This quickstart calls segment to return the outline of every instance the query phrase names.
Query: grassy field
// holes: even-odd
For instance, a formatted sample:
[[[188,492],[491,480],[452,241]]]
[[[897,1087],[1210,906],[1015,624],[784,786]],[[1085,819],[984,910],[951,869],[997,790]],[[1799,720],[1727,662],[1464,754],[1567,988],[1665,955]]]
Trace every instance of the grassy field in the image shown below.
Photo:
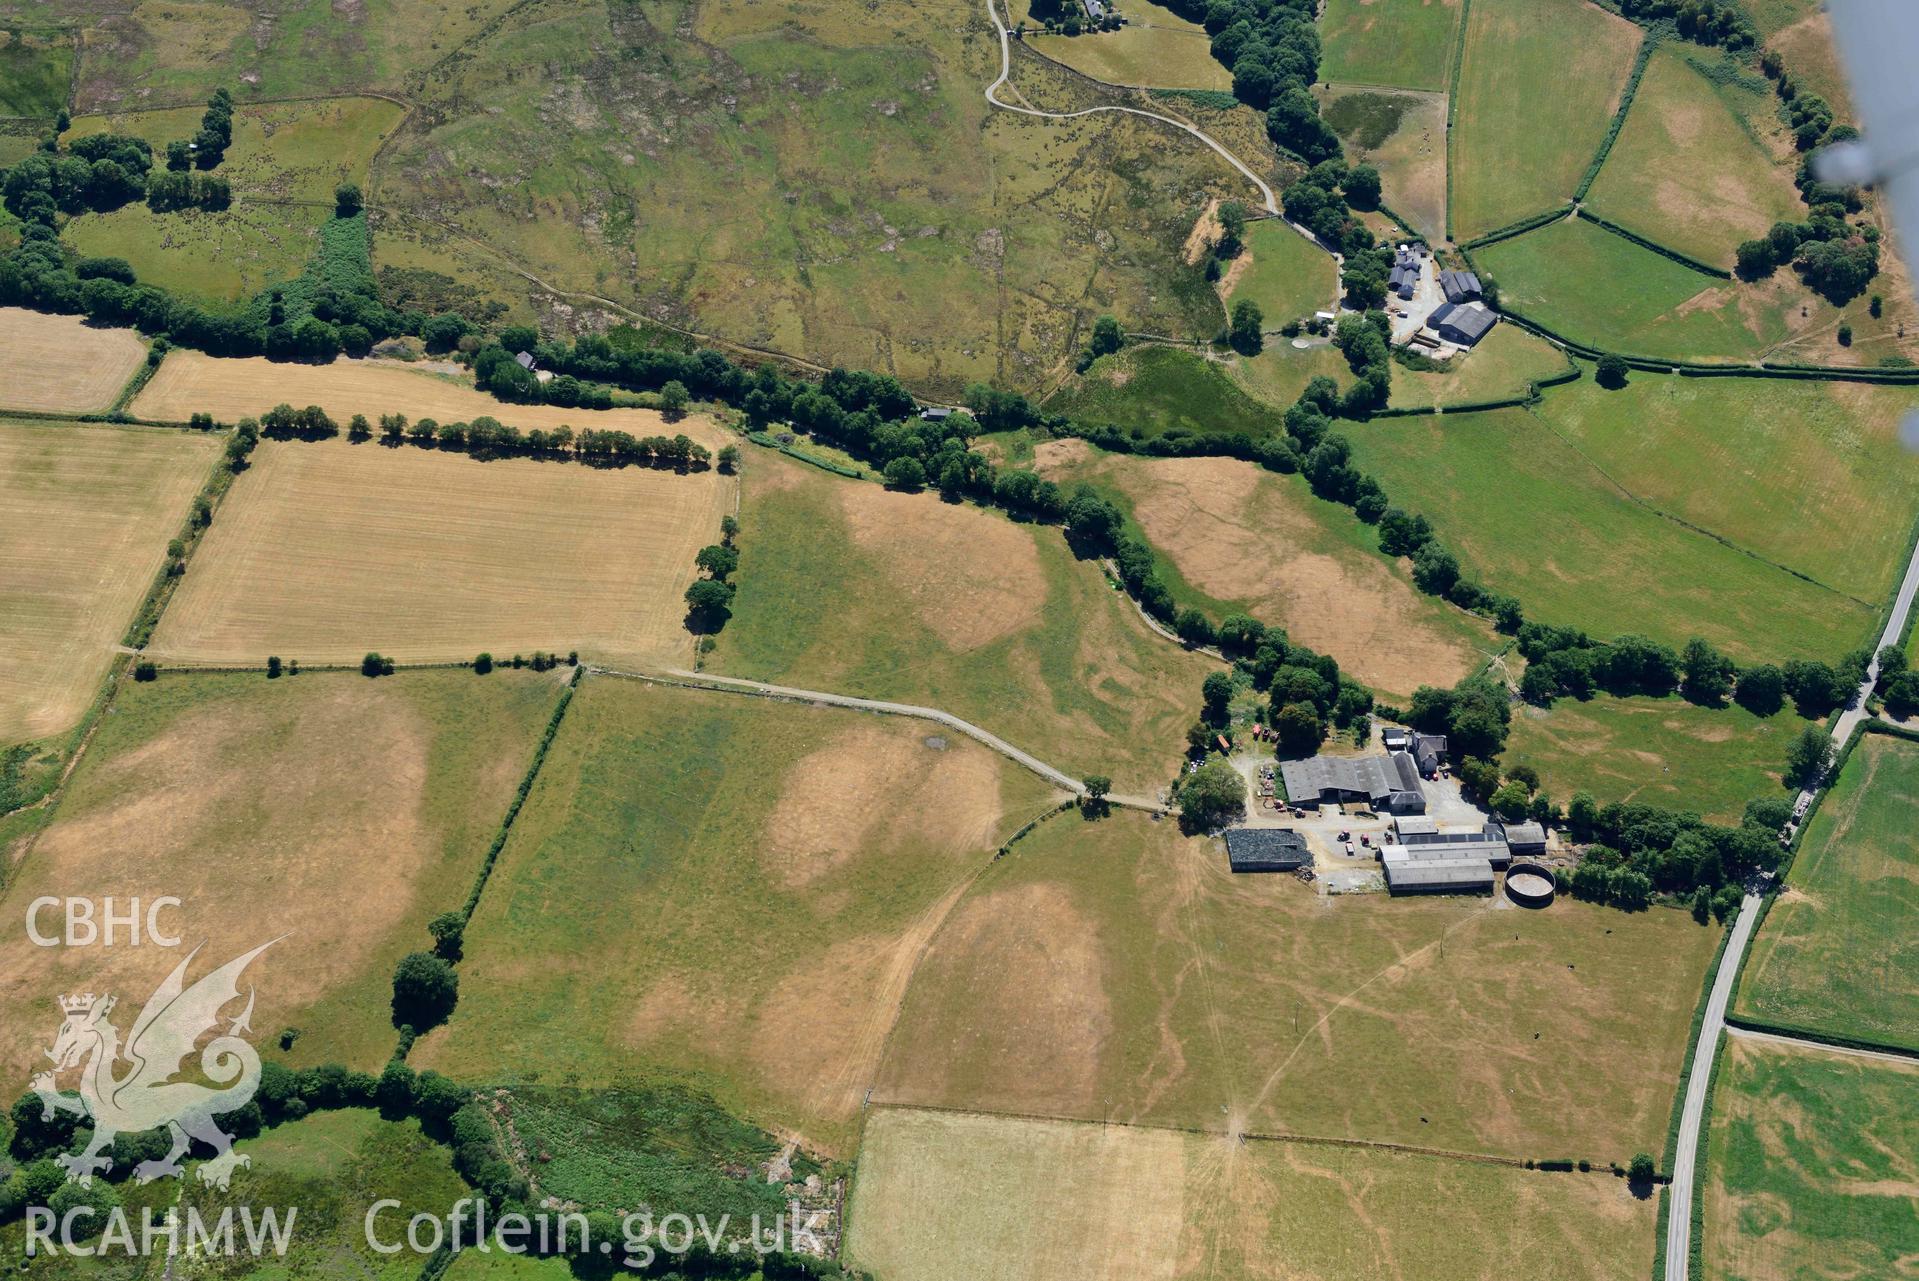
[[[311,662],[353,662],[370,649],[407,661],[467,659],[484,650],[501,657],[537,649],[683,664],[693,653],[682,594],[695,574],[695,552],[716,539],[732,485],[714,471],[686,474],[636,467],[608,470],[535,459],[478,460],[466,455],[334,440],[326,443],[264,442],[228,497],[153,638],[149,651],[165,661],[259,664],[270,653]]]
[[[1704,1276],[1709,1279],[1899,1277],[1911,1271],[1911,1245],[1919,1236],[1919,1111],[1912,1106],[1919,1089],[1919,1066],[1863,1061],[1818,1051],[1733,1040],[1729,1043],[1714,1099],[1704,1200]]]
[[[412,1059],[462,1078],[536,1079],[545,1084],[609,1084],[649,1072],[682,1077],[763,1126],[804,1134],[811,1150],[848,1145],[899,997],[920,949],[1001,838],[1051,804],[1043,783],[966,739],[929,734],[925,723],[594,677],[578,692],[466,936],[461,1003],[450,1024],[421,1043]]]
[[[377,98],[345,97],[316,101],[286,102],[242,106],[234,114],[232,142],[219,169],[238,196],[286,200],[332,202],[335,187],[344,181],[365,185],[369,162],[382,141],[398,124],[405,111],[395,102]],[[68,139],[110,131],[144,137],[162,154],[168,141],[192,137],[199,126],[202,108],[190,107],[152,111],[121,111],[76,117]]]
[[[1650,60],[1625,124],[1588,198],[1595,212],[1654,241],[1730,270],[1739,241],[1763,236],[1775,222],[1803,220],[1806,210],[1792,181],[1790,140],[1756,137],[1749,120],[1770,114],[1776,102],[1768,81],[1749,89],[1736,83],[1718,84],[1703,75],[1677,45],[1658,49]],[[1727,99],[1743,98],[1737,111]]]
[[[287,935],[252,965],[259,993],[252,1026],[262,1038],[299,1027],[295,1062],[339,1061],[365,1068],[385,1061],[394,1041],[389,1005],[392,969],[403,954],[430,947],[426,921],[461,904],[561,689],[554,676],[502,671],[482,679],[467,671],[435,671],[369,681],[355,673],[304,673],[270,682],[261,674],[174,674],[123,688],[69,782],[58,811],[9,886],[4,909],[16,921],[39,895],[184,900],[181,910],[163,919],[205,950],[199,965],[215,966],[281,934]],[[39,948],[16,929],[1,939],[0,1052],[9,1071],[26,1074],[58,1015],[48,994],[76,990],[112,991],[135,1010],[179,959],[151,947]]]
[[[1573,364],[1559,349],[1515,325],[1500,323],[1464,359],[1454,358],[1453,367],[1442,371],[1417,371],[1396,365],[1392,371],[1391,407],[1419,408],[1434,406],[1445,407],[1526,395],[1533,382],[1563,373]]]
[[[1117,31],[1068,36],[1039,34],[1027,36],[1027,43],[1039,52],[1095,79],[1114,84],[1152,88],[1181,88],[1231,91],[1232,73],[1211,55],[1210,38],[1203,27],[1150,0],[1133,0],[1126,10],[1127,24]],[[1012,0],[1015,15],[1029,6]]]
[[[485,415],[524,429],[550,429],[569,424],[576,429],[625,430],[638,436],[683,433],[714,450],[732,439],[710,420],[697,414],[669,422],[656,411],[644,409],[593,410],[503,403],[476,389],[464,372],[440,374],[430,362],[417,367],[396,361],[339,359],[325,365],[271,362],[263,358],[217,358],[196,351],[176,350],[132,403],[131,412],[144,419],[185,423],[194,412],[208,412],[224,423],[265,412],[280,403],[320,406],[342,424],[357,412],[376,420],[383,413],[402,412],[412,420],[431,416],[442,422],[466,421]]]
[[[1042,445],[1041,470],[1065,484],[1084,479],[1122,499],[1142,532],[1172,570],[1182,595],[1206,604],[1215,617],[1241,609],[1285,630],[1291,638],[1337,658],[1343,669],[1385,694],[1406,698],[1421,683],[1450,684],[1480,667],[1498,646],[1487,625],[1416,591],[1405,568],[1378,555],[1372,533],[1338,505],[1316,498],[1299,478],[1273,475],[1249,463],[1221,458],[1160,459],[1101,454],[1076,441]]]
[[[1427,515],[1468,572],[1490,587],[1517,595],[1531,618],[1580,627],[1602,638],[1635,631],[1676,646],[1698,634],[1746,662],[1805,657],[1834,659],[1865,641],[1879,608],[1814,585],[1658,514],[1626,494],[1551,430],[1547,420],[1525,409],[1434,418],[1385,420],[1350,433],[1357,466],[1378,478],[1395,503]]]
[[[1903,572],[1919,502],[1919,460],[1897,443],[1898,422],[1919,400],[1919,389],[1853,383],[1684,378],[1634,372],[1624,390],[1608,391],[1589,378],[1551,390],[1533,412],[1638,499],[1875,607],[1890,596]],[[1795,513],[1790,521],[1777,518],[1783,508]]]
[[[94,327],[78,316],[44,314],[16,308],[0,308],[0,341],[9,357],[0,371],[0,408],[38,412],[79,413],[108,409],[146,356],[146,345],[134,330]]]
[[[1783,795],[1781,779],[1789,740],[1809,723],[1787,711],[1764,720],[1736,706],[1719,709],[1700,708],[1675,696],[1661,699],[1600,697],[1586,703],[1561,699],[1550,709],[1516,708],[1504,764],[1530,764],[1539,771],[1543,788],[1562,804],[1577,790],[1588,790],[1599,802],[1635,801],[1700,812],[1711,821],[1737,822],[1748,798]]]
[[[195,210],[156,213],[143,204],[131,204],[110,212],[81,214],[63,227],[62,239],[80,255],[119,257],[128,261],[140,281],[217,308],[248,299],[272,285],[296,278],[318,246],[318,229],[329,213],[321,208],[240,204],[218,212]]]
[[[1768,46],[1779,51],[1795,81],[1826,98],[1842,120],[1856,121],[1847,70],[1838,55],[1830,20],[1823,5],[1802,0],[1784,0],[1784,4],[1768,3],[1755,8],[1778,12],[1787,10],[1801,16],[1776,26],[1770,14],[1760,18]]]
[[[1125,428],[1134,439],[1145,439],[1178,429],[1196,435],[1231,432],[1263,436],[1280,432],[1281,410],[1248,395],[1231,378],[1228,365],[1182,348],[1141,344],[1104,356],[1045,400],[1045,408],[1089,424],[1105,424]]]
[[[1653,1211],[1611,1176],[1547,1174],[1405,1154],[1262,1142],[1243,1144],[1159,1130],[880,1109],[869,1126],[851,1204],[847,1256],[851,1264],[900,1281],[966,1276],[1057,1281],[1061,1278],[1311,1277],[1323,1281],[1402,1276],[1444,1281],[1524,1275],[1600,1279],[1642,1274],[1650,1264]]]
[[[1303,320],[1334,304],[1337,286],[1335,265],[1327,252],[1278,219],[1257,221],[1248,228],[1245,253],[1231,266],[1224,281],[1224,300],[1229,308],[1242,299],[1250,299],[1261,307],[1266,329],[1275,330],[1288,320]]]
[[[1075,560],[1057,529],[1015,524],[994,513],[836,477],[768,452],[756,451],[748,457],[742,516],[740,593],[710,665],[730,675],[939,707],[965,717],[1069,772],[1109,774],[1123,790],[1155,791],[1172,777],[1204,676],[1218,665],[1154,634],[1093,564]]]
[[[1913,928],[1919,909],[1919,863],[1911,839],[1911,809],[1919,798],[1919,746],[1872,734],[1860,743],[1805,834],[1782,895],[1774,904],[1754,942],[1735,1002],[1736,1011],[1748,1019],[1919,1050],[1919,939]]]
[[[1259,356],[1252,358],[1234,358],[1225,367],[1228,377],[1251,397],[1281,413],[1295,402],[1313,377],[1326,376],[1344,384],[1351,381],[1350,367],[1344,357],[1329,344],[1323,342],[1298,349],[1285,340],[1268,344]]]
[[[1343,140],[1352,159],[1373,165],[1381,173],[1384,202],[1433,242],[1444,240],[1447,191],[1446,96],[1442,93],[1397,92],[1334,84],[1325,86],[1321,93],[1322,115]],[[1389,239],[1403,234],[1396,230],[1386,233]],[[1377,0],[1365,12],[1379,7]]]
[[[88,707],[135,609],[164,563],[167,543],[183,526],[191,500],[210,473],[219,442],[187,433],[10,421],[0,427],[0,621],[0,745],[39,738],[70,728]]]
[[[1328,0],[1319,22],[1324,49],[1319,73],[1326,80],[1440,91],[1447,90],[1461,9],[1460,0]]]
[[[65,107],[73,73],[74,49],[70,42],[9,33],[0,45],[0,116],[51,118]]]
[[[1247,182],[1209,150],[1161,123],[1109,114],[1060,123],[991,109],[979,91],[996,74],[998,51],[983,9],[892,5],[883,16],[843,1],[804,6],[693,5],[682,0],[610,8],[593,0],[517,6],[489,35],[420,86],[423,108],[399,133],[374,183],[374,203],[451,222],[561,289],[589,291],[701,330],[850,367],[889,370],[930,391],[953,393],[981,378],[1030,389],[1045,384],[1103,311],[1145,331],[1211,336],[1218,303],[1201,277],[1177,262],[1184,233],[1209,197],[1250,198]],[[1074,109],[1120,99],[1017,47],[1015,85],[1033,101]],[[656,133],[633,131],[640,119],[661,121]],[[569,128],[550,127],[559,100]]]
[[[1076,819],[1044,824],[975,882],[940,931],[915,974],[887,1052],[873,1101],[1197,1127],[1210,1132],[1347,1137],[1520,1157],[1624,1158],[1660,1146],[1701,980],[1718,936],[1669,908],[1632,916],[1563,899],[1542,913],[1499,910],[1482,898],[1323,897],[1289,877],[1233,876],[1217,840],[1182,838],[1173,825],[1126,813],[1090,826]]]
[[[1640,39],[1639,28],[1583,0],[1475,0],[1468,16],[1452,144],[1452,229],[1455,239],[1469,239],[1568,201],[1610,126]]]

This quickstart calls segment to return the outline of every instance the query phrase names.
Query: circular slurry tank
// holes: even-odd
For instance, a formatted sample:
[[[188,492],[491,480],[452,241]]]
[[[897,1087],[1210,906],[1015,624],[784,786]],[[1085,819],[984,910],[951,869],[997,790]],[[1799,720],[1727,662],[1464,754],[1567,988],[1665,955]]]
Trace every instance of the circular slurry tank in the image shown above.
[[[1505,881],[1506,893],[1513,902],[1528,907],[1542,907],[1551,903],[1555,895],[1556,881],[1554,873],[1543,865],[1527,862],[1514,862],[1508,868]]]

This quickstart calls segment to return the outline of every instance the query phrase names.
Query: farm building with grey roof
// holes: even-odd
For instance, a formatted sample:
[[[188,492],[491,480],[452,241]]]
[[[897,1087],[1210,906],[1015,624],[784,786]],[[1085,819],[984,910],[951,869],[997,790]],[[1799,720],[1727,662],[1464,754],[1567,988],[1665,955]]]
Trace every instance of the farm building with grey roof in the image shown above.
[[[1291,872],[1312,864],[1313,859],[1302,833],[1288,829],[1234,827],[1224,833],[1231,870],[1235,872]]]
[[[1408,753],[1359,757],[1316,756],[1306,760],[1282,762],[1280,768],[1288,800],[1302,806],[1364,802],[1379,810],[1394,813],[1422,813],[1426,804],[1415,762]]]

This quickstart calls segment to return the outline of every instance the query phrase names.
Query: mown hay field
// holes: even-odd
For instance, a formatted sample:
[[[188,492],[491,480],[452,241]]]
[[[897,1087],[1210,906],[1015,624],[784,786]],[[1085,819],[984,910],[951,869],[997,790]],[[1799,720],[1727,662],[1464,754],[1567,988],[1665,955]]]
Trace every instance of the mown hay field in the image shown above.
[[[1527,395],[1534,382],[1568,372],[1574,365],[1567,356],[1550,344],[1513,324],[1499,324],[1464,357],[1454,356],[1451,367],[1441,371],[1419,371],[1395,366],[1389,403],[1394,408],[1447,407]]]
[[[1919,1063],[1905,1065],[1840,1056],[1814,1047],[1788,1047],[1730,1038],[1714,1095],[1704,1194],[1704,1276],[1712,1281],[1789,1278],[1898,1278],[1911,1273],[1913,1243],[1919,1240],[1919,1108]]]
[[[1385,695],[1406,698],[1421,684],[1450,685],[1480,667],[1499,646],[1487,624],[1416,590],[1405,567],[1378,554],[1374,534],[1340,506],[1315,497],[1300,478],[1273,475],[1250,463],[1223,458],[1151,459],[1097,453],[1078,441],[1041,446],[1040,469],[1066,485],[1084,480],[1118,496],[1145,537],[1173,573],[1175,594],[1208,605],[1214,617],[1243,610],[1340,662],[1342,669]]]
[[[711,420],[696,414],[670,422],[656,411],[638,408],[601,410],[506,404],[475,388],[466,374],[440,374],[397,361],[340,359],[324,365],[273,362],[260,357],[220,358],[189,350],[173,351],[130,407],[136,417],[184,423],[196,412],[207,412],[223,423],[263,413],[282,402],[298,407],[318,405],[343,426],[356,412],[376,421],[382,414],[398,412],[413,420],[430,416],[443,423],[489,416],[524,430],[570,425],[576,429],[625,430],[637,436],[683,433],[714,450],[730,439]]]
[[[913,964],[962,889],[1008,834],[1056,803],[1049,786],[981,746],[924,722],[594,676],[579,689],[466,934],[460,1005],[448,1025],[421,1042],[412,1060],[464,1079],[521,1079],[552,1085],[606,1085],[643,1075],[684,1080],[761,1125],[804,1135],[809,1149],[848,1152],[864,1097]]]
[[[1522,408],[1433,418],[1385,420],[1350,434],[1356,466],[1378,478],[1395,503],[1428,516],[1470,575],[1521,600],[1529,618],[1582,628],[1600,639],[1636,632],[1678,647],[1693,636],[1703,637],[1744,662],[1778,662],[1798,657],[1832,660],[1865,642],[1879,608],[1804,580],[1654,511],[1627,493],[1551,429],[1548,419]]]
[[[0,745],[44,737],[74,726],[91,702],[133,613],[164,564],[167,543],[183,527],[193,497],[209,476],[219,445],[209,438],[180,432],[10,421],[0,426]]]
[[[1452,232],[1455,239],[1468,239],[1568,202],[1611,125],[1642,35],[1638,26],[1583,0],[1474,0],[1467,17],[1452,141]]]
[[[1460,0],[1328,0],[1318,22],[1324,47],[1319,74],[1326,80],[1439,91],[1448,89],[1461,5]]]
[[[463,454],[335,440],[321,443],[264,442],[233,487],[163,617],[148,650],[163,662],[257,664],[270,654],[312,662],[350,662],[371,650],[408,661],[438,661],[546,650],[682,664],[693,655],[682,596],[694,575],[697,549],[716,540],[732,486],[712,470],[685,474],[642,467],[600,469],[573,462],[514,459],[482,461]]]
[[[1775,120],[1771,145],[1755,136],[1748,121],[1770,118],[1776,105],[1768,81],[1752,88],[1710,80],[1679,46],[1666,46],[1653,53],[1620,134],[1589,194],[1588,202],[1597,213],[1660,244],[1730,270],[1740,241],[1763,236],[1775,222],[1803,220],[1805,208],[1793,183],[1791,140],[1779,139]]]
[[[1433,242],[1444,241],[1447,192],[1447,96],[1443,93],[1381,90],[1366,86],[1327,84],[1321,92],[1322,115],[1337,132],[1355,161],[1373,165],[1381,174],[1384,202]],[[1404,233],[1395,228],[1383,236],[1396,240]]]
[[[1601,803],[1633,801],[1698,812],[1711,821],[1736,823],[1750,798],[1784,795],[1782,777],[1789,742],[1810,723],[1787,710],[1763,720],[1740,707],[1703,708],[1676,697],[1660,698],[1600,696],[1586,703],[1562,698],[1549,709],[1516,707],[1504,760],[1505,765],[1529,764],[1539,771],[1543,789],[1563,805],[1577,791],[1588,791]]]
[[[145,358],[147,347],[135,331],[91,326],[80,316],[49,315],[6,306],[0,309],[0,341],[8,357],[0,367],[0,408],[51,413],[85,413],[108,409]]]
[[[1464,1281],[1525,1275],[1594,1281],[1643,1273],[1650,1264],[1653,1211],[1610,1175],[1558,1175],[1402,1153],[1215,1138],[1153,1129],[880,1108],[869,1122],[850,1207],[846,1256],[853,1265],[899,1281],[930,1281],[959,1276],[1045,1281],[1295,1276],[1331,1281],[1414,1275],[1426,1281]]]
[[[947,919],[914,976],[880,1074],[874,1102],[1098,1120],[1161,1123],[1216,1132],[1350,1138],[1510,1156],[1625,1161],[1635,1150],[1659,1151],[1702,980],[1719,935],[1671,908],[1630,915],[1564,899],[1542,912],[1505,911],[1483,898],[1324,897],[1289,876],[1233,876],[1217,839],[1184,839],[1173,824],[1126,812],[1091,825],[1070,814],[1042,825],[979,878]]]
[[[891,493],[872,483],[841,479],[767,451],[747,456],[738,599],[708,665],[729,675],[943,708],[1076,775],[1107,774],[1122,791],[1156,793],[1173,775],[1204,676],[1219,665],[1149,630],[1129,598],[1111,587],[1096,564],[1075,559],[1057,528],[1017,524],[994,512],[942,503],[935,495]]]
[[[1302,320],[1334,305],[1337,287],[1336,267],[1330,255],[1321,247],[1279,219],[1265,219],[1248,226],[1242,258],[1228,265],[1223,299],[1229,308],[1246,298],[1260,306],[1267,330],[1276,330],[1287,321]]]
[[[347,96],[319,100],[243,105],[233,115],[232,141],[218,170],[240,196],[331,203],[338,183],[366,184],[370,160],[385,137],[399,124],[405,109],[387,99]],[[146,111],[120,111],[75,117],[68,140],[106,131],[144,137],[162,158],[168,142],[192,137],[199,127],[202,106]]]
[[[1919,403],[1919,388],[1852,383],[1665,376],[1635,371],[1624,390],[1607,390],[1589,378],[1550,390],[1532,412],[1547,426],[1638,499],[1871,606],[1889,598],[1904,570],[1919,504],[1919,459],[1897,442],[1900,419]]]
[[[1754,941],[1733,1007],[1740,1016],[1758,1022],[1919,1050],[1919,853],[1912,842],[1912,816],[1919,801],[1919,746],[1886,736],[1868,734],[1856,748],[1802,840],[1782,894],[1774,903]]]
[[[431,948],[426,921],[462,904],[561,690],[555,675],[432,670],[372,681],[353,673],[303,673],[270,681],[262,674],[164,673],[158,681],[124,686],[62,795],[56,816],[15,873],[2,906],[15,923],[39,896],[129,899],[181,898],[160,920],[191,945],[204,944],[196,976],[285,933],[249,970],[259,992],[252,1027],[263,1036],[298,1026],[295,1062],[381,1063],[392,1051],[391,977],[401,955]],[[42,948],[15,927],[0,938],[0,1063],[24,1080],[58,1022],[57,992],[109,991],[135,1011],[184,954],[150,946]]]
[[[217,212],[193,210],[156,213],[143,204],[130,204],[114,211],[76,215],[62,230],[62,239],[80,255],[124,258],[141,282],[217,308],[251,298],[271,286],[297,278],[318,246],[318,230],[329,211],[316,207],[241,203]]]
[[[1117,31],[1084,33],[1079,36],[1035,34],[1025,38],[1031,48],[1088,76],[1107,83],[1147,88],[1192,89],[1231,91],[1232,73],[1211,55],[1211,38],[1203,27],[1150,0],[1136,0],[1127,12],[1127,24]],[[1029,6],[1013,0],[1014,17]]]

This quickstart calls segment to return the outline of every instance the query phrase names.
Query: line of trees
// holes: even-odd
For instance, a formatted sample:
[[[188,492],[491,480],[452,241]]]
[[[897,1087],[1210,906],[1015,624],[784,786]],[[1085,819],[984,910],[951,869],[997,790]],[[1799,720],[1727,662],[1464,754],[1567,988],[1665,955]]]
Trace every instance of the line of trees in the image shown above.
[[[1865,649],[1852,652],[1835,665],[1815,660],[1795,660],[1782,665],[1758,664],[1743,669],[1707,641],[1693,637],[1680,651],[1642,636],[1625,635],[1608,642],[1594,641],[1581,630],[1529,622],[1519,628],[1516,645],[1529,664],[1519,686],[1523,699],[1547,707],[1558,697],[1590,698],[1598,690],[1621,696],[1640,694],[1658,697],[1678,693],[1701,706],[1720,707],[1730,699],[1763,718],[1779,712],[1789,696],[1801,716],[1817,720],[1849,702],[1864,679],[1872,656]]]
[[[403,444],[462,451],[481,457],[523,456],[576,459],[591,465],[614,466],[633,464],[664,466],[680,470],[702,470],[711,464],[713,452],[684,434],[637,436],[619,429],[519,429],[484,415],[467,422],[440,423],[429,416],[412,421],[402,413],[380,415],[377,430],[382,444],[396,447]],[[262,435],[275,439],[322,440],[340,435],[340,425],[320,406],[297,409],[283,402],[255,419],[242,419],[235,438],[256,441]],[[354,414],[346,430],[351,441],[372,439],[375,425],[363,414]],[[214,426],[211,415],[194,415],[194,426]]]

